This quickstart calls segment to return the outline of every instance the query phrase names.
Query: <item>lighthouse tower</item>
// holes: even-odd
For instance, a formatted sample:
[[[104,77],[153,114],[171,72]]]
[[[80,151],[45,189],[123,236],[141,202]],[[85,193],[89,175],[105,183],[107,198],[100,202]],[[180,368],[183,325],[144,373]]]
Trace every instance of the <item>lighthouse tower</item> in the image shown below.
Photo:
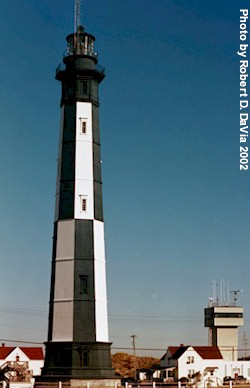
[[[50,381],[77,380],[98,380],[115,378],[114,372],[111,366],[110,345],[108,332],[104,232],[103,213],[99,121],[99,107],[98,88],[104,77],[104,69],[97,64],[97,54],[94,47],[95,37],[86,32],[82,26],[78,26],[76,32],[67,36],[67,48],[63,60],[64,64],[58,67],[55,78],[61,82],[62,89],[61,102],[61,127],[60,132],[54,230],[48,337],[46,347],[45,362],[41,379]]]

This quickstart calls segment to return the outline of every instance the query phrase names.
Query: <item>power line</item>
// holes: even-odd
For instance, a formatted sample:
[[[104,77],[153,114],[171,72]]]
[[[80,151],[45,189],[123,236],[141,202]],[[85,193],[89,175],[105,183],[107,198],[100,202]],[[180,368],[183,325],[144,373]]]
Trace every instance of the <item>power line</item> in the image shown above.
[[[143,321],[150,321],[162,323],[173,323],[180,322],[178,323],[197,322],[203,322],[203,317],[197,316],[191,316],[187,315],[177,316],[174,315],[166,317],[167,316],[143,315],[133,315],[123,314],[119,315],[109,314],[109,321],[134,321],[138,320]],[[48,317],[48,312],[43,310],[30,309],[10,307],[6,307],[2,306],[0,309],[1,312],[20,315],[27,315],[31,316]],[[244,321],[250,321],[250,316],[244,316]],[[66,311],[63,315],[67,315]]]
[[[0,324],[0,327],[7,327],[12,329],[12,328],[16,329],[29,330],[38,331],[45,332],[48,330],[44,329],[40,329],[36,327],[37,328],[26,327],[18,326],[14,326],[10,325]]]
[[[136,350],[141,351],[165,351],[166,353],[166,348],[161,349],[155,348],[142,348],[136,347]],[[133,351],[135,349],[132,347],[115,347],[111,346],[111,349],[116,350],[129,350]]]
[[[42,342],[30,341],[15,340],[13,339],[1,339],[0,337],[0,341],[10,342],[19,343],[35,344],[43,345],[43,343]]]
[[[24,315],[41,316],[46,316],[47,318],[48,313],[44,311],[38,310],[29,309],[17,308],[4,307],[0,307],[0,311],[13,314]]]
[[[151,351],[158,352],[165,352],[166,354],[168,346],[165,348],[142,348],[136,347],[136,351],[142,351],[153,352]],[[111,346],[111,350],[124,350],[133,352],[133,347],[115,347]],[[195,348],[196,347],[206,347],[208,346],[192,345],[186,345],[186,347],[190,347],[189,346],[194,348],[194,352],[196,351]],[[223,349],[223,352],[227,352],[227,351],[231,353],[232,351],[232,349]],[[216,352],[217,354],[217,349],[210,349],[210,352]],[[244,349],[244,350],[249,351],[250,351],[250,349]],[[242,351],[243,349],[238,349],[238,351]],[[222,348],[221,346],[220,348]]]

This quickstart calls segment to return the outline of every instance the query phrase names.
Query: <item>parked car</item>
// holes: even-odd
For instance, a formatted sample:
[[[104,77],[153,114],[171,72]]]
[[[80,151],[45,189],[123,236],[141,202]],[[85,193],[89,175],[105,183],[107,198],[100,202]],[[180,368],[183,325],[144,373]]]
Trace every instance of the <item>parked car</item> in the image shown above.
[[[229,384],[230,381],[234,381],[235,379],[230,376],[225,376],[223,380],[224,384]]]
[[[223,381],[225,385],[229,384],[231,380],[233,384],[243,384],[247,382],[247,380],[244,376],[240,375],[235,378],[230,377],[232,376],[228,376],[224,377]]]
[[[186,377],[182,377],[177,381],[180,381],[182,383],[188,383],[189,381],[190,380]]]
[[[237,382],[244,383],[246,383],[247,380],[244,376],[240,375],[235,379]]]

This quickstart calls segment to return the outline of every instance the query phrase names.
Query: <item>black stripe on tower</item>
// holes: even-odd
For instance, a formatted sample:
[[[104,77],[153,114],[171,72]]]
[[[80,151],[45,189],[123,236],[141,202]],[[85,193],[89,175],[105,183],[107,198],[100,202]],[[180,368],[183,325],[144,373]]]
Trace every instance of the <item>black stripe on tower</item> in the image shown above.
[[[93,138],[93,160],[94,166],[93,171],[94,177],[94,218],[97,220],[103,221],[103,215],[102,192],[102,186],[101,163],[100,140],[99,116],[99,111],[98,106],[92,105],[92,116]]]
[[[73,330],[73,341],[80,342],[92,342],[96,341],[95,312],[95,296],[94,273],[94,241],[93,220],[75,220],[75,248],[74,289],[74,310],[73,317],[74,315]]]
[[[49,317],[48,336],[48,341],[52,340],[53,323],[54,305],[54,300],[55,280],[55,263],[57,244],[57,222],[55,222],[54,225],[53,243],[52,252],[52,260],[51,279],[50,299],[49,312]]]
[[[60,177],[60,186],[59,209],[59,219],[74,219],[74,203],[75,181],[75,152],[76,130],[76,106],[74,102],[72,105],[66,105],[64,109],[63,133],[62,142],[62,153],[61,157],[62,157]]]

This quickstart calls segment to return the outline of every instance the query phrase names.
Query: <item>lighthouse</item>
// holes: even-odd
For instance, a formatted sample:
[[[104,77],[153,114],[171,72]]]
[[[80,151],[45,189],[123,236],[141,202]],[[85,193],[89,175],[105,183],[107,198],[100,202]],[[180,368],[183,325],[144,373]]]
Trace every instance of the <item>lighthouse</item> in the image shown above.
[[[108,333],[105,250],[102,193],[99,116],[99,102],[98,89],[105,76],[103,67],[98,64],[98,56],[95,50],[95,37],[87,32],[80,24],[74,32],[66,37],[67,45],[62,64],[56,69],[56,79],[61,82],[61,115],[54,227],[48,337],[41,380],[48,381],[80,380],[99,381],[98,385],[108,385],[100,382],[116,379],[111,364],[110,345]]]

